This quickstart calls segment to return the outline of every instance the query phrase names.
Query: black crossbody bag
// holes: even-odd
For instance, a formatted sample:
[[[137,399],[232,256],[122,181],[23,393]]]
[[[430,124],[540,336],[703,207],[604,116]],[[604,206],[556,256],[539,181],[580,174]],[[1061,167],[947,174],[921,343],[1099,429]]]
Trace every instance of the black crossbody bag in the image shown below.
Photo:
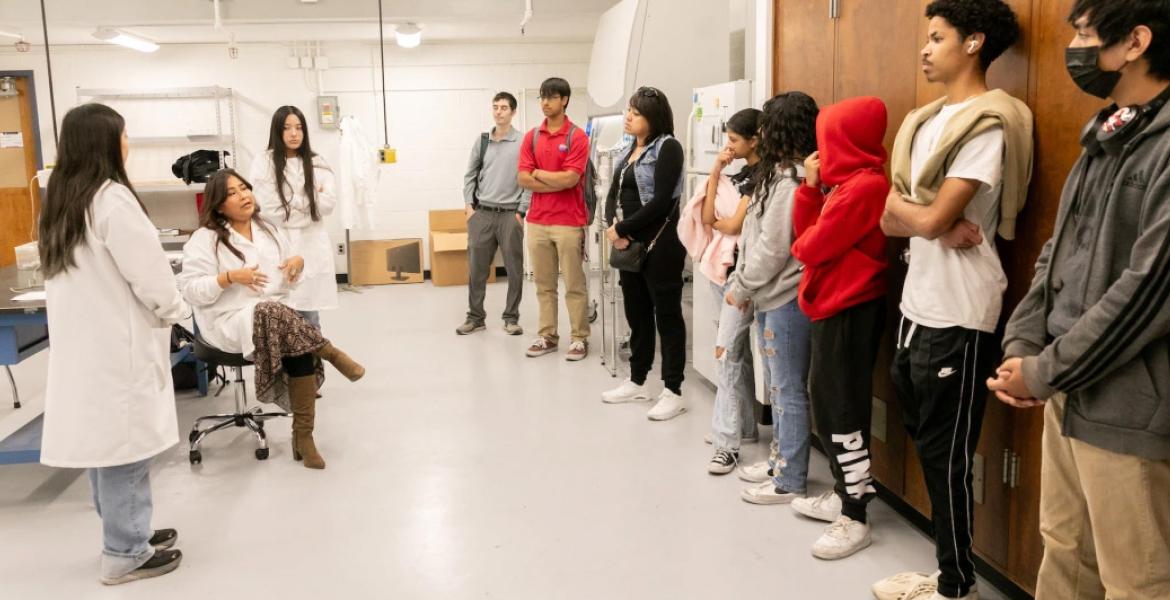
[[[671,221],[668,215],[666,220],[653,239],[647,245],[640,241],[630,240],[629,245],[624,249],[611,248],[609,258],[610,266],[621,271],[633,273],[641,272],[649,254],[654,248],[658,240]],[[630,165],[622,170],[618,184],[618,191],[616,199],[619,223],[624,217],[620,199],[622,186],[626,172]]]

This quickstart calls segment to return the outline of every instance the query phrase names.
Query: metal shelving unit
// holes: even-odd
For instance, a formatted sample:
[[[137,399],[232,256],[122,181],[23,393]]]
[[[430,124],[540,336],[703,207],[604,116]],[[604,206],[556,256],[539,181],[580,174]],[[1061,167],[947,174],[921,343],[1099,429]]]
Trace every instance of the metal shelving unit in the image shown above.
[[[169,146],[212,146],[220,152],[220,167],[228,166],[224,151],[229,151],[232,157],[238,156],[236,149],[236,100],[232,89],[219,86],[203,86],[198,87],[149,88],[145,89],[101,88],[76,88],[78,103],[89,101],[105,103],[118,100],[207,100],[212,102],[215,114],[215,130],[178,136],[139,136],[130,138],[130,143],[138,145]]]

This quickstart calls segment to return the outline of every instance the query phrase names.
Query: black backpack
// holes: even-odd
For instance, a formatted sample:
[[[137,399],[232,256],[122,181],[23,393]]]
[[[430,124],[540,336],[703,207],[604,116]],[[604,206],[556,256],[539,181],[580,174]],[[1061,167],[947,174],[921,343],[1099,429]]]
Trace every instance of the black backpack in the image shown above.
[[[221,168],[221,152],[213,150],[198,150],[176,160],[172,166],[172,173],[186,183],[206,183],[210,176]],[[225,167],[227,157],[231,155],[229,151],[222,152]]]
[[[593,225],[597,204],[597,196],[595,186],[595,169],[592,158],[592,139],[590,145],[584,174],[582,178],[584,185],[584,198],[587,214],[587,225]],[[575,125],[571,125],[566,138],[566,153],[571,150],[572,136],[577,129]],[[539,128],[533,128],[532,133],[532,149],[535,157],[537,147],[537,141],[539,134]],[[481,165],[482,163],[482,148],[484,144],[481,143]]]

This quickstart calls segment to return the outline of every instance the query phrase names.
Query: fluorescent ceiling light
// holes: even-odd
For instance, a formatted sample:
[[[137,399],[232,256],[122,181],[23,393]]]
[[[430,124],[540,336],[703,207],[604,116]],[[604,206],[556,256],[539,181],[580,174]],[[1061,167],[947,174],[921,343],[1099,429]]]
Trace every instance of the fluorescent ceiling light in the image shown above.
[[[396,25],[395,34],[397,45],[403,48],[414,48],[419,46],[421,42],[421,30],[417,25],[410,23],[400,25]]]
[[[159,49],[159,45],[156,43],[143,38],[113,28],[105,27],[100,27],[92,34],[97,39],[110,43],[116,44],[143,52],[153,52]]]
[[[0,36],[9,37],[19,39],[23,39],[23,35],[16,30],[6,27],[0,27]]]

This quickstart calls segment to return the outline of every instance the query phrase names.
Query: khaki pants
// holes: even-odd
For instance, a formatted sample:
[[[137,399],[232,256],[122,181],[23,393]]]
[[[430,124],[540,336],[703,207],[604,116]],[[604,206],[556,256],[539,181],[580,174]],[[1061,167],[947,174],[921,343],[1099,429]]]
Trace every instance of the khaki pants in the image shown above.
[[[1067,398],[1061,393],[1049,401],[1045,409],[1041,487],[1040,526],[1045,548],[1037,586],[1036,600],[1164,600],[1170,597],[1170,461],[1156,461],[1110,452],[1062,435],[1061,429]]]
[[[549,226],[530,223],[528,227],[528,247],[536,284],[539,312],[539,335],[555,343],[559,341],[558,326],[558,272],[563,273],[566,286],[565,302],[568,310],[573,341],[588,341],[590,334],[590,325],[588,321],[588,300],[587,283],[583,266],[585,229],[581,227]]]

